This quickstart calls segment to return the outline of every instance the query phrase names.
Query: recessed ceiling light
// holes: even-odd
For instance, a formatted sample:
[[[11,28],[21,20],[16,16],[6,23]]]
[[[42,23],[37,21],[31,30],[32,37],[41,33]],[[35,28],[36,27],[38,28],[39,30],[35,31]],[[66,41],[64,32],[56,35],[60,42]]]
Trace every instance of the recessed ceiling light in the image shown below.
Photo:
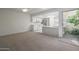
[[[27,9],[22,9],[22,12],[27,12],[29,10]]]

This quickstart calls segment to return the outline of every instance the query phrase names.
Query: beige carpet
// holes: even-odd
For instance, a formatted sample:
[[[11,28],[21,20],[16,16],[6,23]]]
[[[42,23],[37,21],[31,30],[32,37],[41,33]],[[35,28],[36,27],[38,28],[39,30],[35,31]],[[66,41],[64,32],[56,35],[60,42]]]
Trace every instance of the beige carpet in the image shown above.
[[[1,43],[0,44],[1,45],[0,47],[1,49],[3,45],[4,49],[5,47],[10,48],[11,51],[78,51],[79,49],[79,47],[78,46],[74,46],[74,45],[63,42],[63,41],[56,37],[53,37],[38,33],[30,32],[23,32],[25,33],[20,33],[11,35],[7,35],[7,36],[0,37],[0,42],[3,42]]]

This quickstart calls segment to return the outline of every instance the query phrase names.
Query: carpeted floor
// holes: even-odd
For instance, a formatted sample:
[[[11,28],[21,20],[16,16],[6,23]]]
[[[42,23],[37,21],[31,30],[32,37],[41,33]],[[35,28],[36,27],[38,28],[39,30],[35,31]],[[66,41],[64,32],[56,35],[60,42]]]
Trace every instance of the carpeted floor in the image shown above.
[[[64,43],[61,39],[63,38],[60,38],[49,36],[43,34],[31,32],[25,32],[23,33],[19,33],[11,35],[4,36],[0,37],[0,48],[10,48],[10,51],[79,51],[79,47],[71,44],[69,44],[65,42]]]

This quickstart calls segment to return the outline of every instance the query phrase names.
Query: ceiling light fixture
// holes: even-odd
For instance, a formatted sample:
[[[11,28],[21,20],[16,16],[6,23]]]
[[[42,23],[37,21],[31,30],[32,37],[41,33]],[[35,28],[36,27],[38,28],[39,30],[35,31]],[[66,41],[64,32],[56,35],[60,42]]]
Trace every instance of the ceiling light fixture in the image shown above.
[[[27,9],[22,9],[22,12],[27,12],[29,10]]]

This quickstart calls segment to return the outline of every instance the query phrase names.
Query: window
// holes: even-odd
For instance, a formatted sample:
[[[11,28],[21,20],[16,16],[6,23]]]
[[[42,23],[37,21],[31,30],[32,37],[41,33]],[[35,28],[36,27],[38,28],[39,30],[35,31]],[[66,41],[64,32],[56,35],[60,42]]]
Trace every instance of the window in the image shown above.
[[[79,28],[79,10],[75,10],[73,11],[64,12],[63,15],[63,20],[64,18],[63,22],[63,24],[65,35],[66,33],[69,34],[78,34]]]
[[[70,23],[67,22],[68,17],[72,16],[76,14],[77,10],[73,10],[75,11],[71,11],[65,12],[63,14],[63,20],[64,18],[63,22],[63,26],[66,27],[68,27],[66,26]]]
[[[46,19],[45,23],[46,22],[47,23],[47,27],[58,27],[59,22],[58,24],[59,20],[59,16],[58,18],[59,14],[58,12],[50,12],[52,13],[43,14],[33,17],[32,20],[33,24],[35,22],[40,22],[40,23]]]

